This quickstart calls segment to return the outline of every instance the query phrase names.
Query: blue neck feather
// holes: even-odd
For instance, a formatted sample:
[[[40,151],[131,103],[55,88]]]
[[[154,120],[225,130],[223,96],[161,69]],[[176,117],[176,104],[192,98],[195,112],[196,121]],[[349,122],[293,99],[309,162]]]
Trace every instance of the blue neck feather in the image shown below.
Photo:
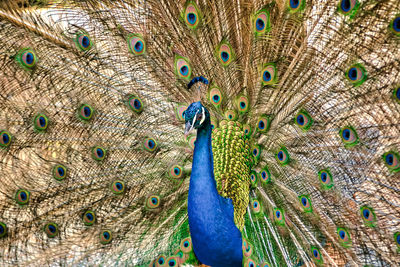
[[[234,222],[233,205],[231,199],[225,199],[218,194],[214,177],[212,148],[211,143],[211,127],[210,118],[207,117],[201,128],[198,129],[194,152],[192,170],[189,189],[188,204],[188,208],[189,224],[194,251],[197,257],[202,263],[213,267],[226,266],[242,266],[242,241],[241,234]]]

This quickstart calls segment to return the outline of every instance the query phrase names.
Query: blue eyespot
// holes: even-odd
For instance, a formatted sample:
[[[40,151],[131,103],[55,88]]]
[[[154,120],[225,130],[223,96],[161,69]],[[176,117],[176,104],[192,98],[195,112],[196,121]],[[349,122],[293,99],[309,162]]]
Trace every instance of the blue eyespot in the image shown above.
[[[188,73],[189,70],[187,66],[182,66],[180,69],[180,71],[181,75],[185,76],[189,74]]]
[[[394,19],[393,22],[393,30],[398,33],[400,33],[400,17],[398,17]]]
[[[253,150],[253,155],[256,156],[258,152],[258,150],[256,149]]]
[[[105,230],[100,233],[100,243],[103,244],[107,244],[111,242],[112,240],[112,235],[110,231],[109,230]]]
[[[307,205],[307,198],[303,197],[302,199],[301,197],[301,201],[304,207],[305,206]]]
[[[340,230],[339,233],[339,237],[342,239],[344,239],[346,235],[346,233],[342,230]]]
[[[290,7],[293,9],[295,9],[299,6],[300,2],[299,0],[290,0]]]
[[[260,18],[259,17],[256,21],[256,28],[258,31],[262,31],[265,27],[265,25],[264,21]]]
[[[0,238],[1,238],[7,235],[7,227],[5,223],[1,222],[0,223]]]
[[[90,41],[88,37],[86,36],[85,35],[82,39],[82,46],[85,48],[89,47],[90,43]]]
[[[221,57],[224,62],[228,61],[229,59],[229,54],[227,52],[223,51],[222,53],[221,51]]]
[[[296,119],[298,124],[301,126],[304,125],[305,119],[304,121],[304,117],[301,113],[300,115],[298,115]]]
[[[345,129],[344,131],[343,129],[342,135],[344,140],[349,140],[351,134],[350,129]]]
[[[314,248],[313,253],[314,257],[317,258],[319,254],[317,250],[315,249]]]
[[[263,78],[264,82],[269,82],[270,81],[272,77],[269,71],[265,71],[263,74]]]
[[[281,214],[279,210],[277,210],[276,212],[276,216],[279,220]]]
[[[265,124],[264,121],[260,120],[258,125],[259,129],[263,130],[265,128]]]
[[[363,215],[365,219],[368,219],[370,216],[370,211],[368,209],[364,209],[363,211]]]
[[[188,13],[187,15],[187,19],[190,24],[194,25],[196,22],[197,18],[195,14],[193,13]]]
[[[325,183],[327,179],[327,173],[326,172],[322,172],[320,177],[321,177],[322,182],[324,182]]]
[[[351,7],[351,3],[350,0],[342,0],[341,5],[342,10],[345,12],[346,12],[350,11]]]
[[[142,52],[143,48],[143,43],[141,41],[137,41],[135,45],[134,46],[135,51],[139,53]]]
[[[283,153],[284,152],[280,151],[278,153],[278,159],[282,161],[283,159]]]
[[[353,81],[357,79],[357,69],[353,67],[353,68],[350,69],[348,73],[348,77],[352,80],[353,80]]]

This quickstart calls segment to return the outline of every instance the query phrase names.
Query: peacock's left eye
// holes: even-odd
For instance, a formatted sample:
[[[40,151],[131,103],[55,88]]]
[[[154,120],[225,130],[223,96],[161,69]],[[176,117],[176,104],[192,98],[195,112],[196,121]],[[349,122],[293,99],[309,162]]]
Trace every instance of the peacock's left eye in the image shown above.
[[[75,42],[76,44],[79,49],[83,51],[87,51],[92,47],[92,43],[88,34],[86,33],[79,33],[76,35]]]
[[[128,37],[128,44],[130,52],[135,55],[141,55],[145,53],[146,49],[146,45],[144,40],[142,36],[138,34],[133,34]]]
[[[2,238],[7,235],[8,229],[5,223],[1,222],[0,223],[0,238]]]
[[[356,65],[353,65],[347,70],[346,75],[347,79],[355,86],[358,86],[365,82],[367,78],[367,73],[363,65],[359,64],[354,64]]]
[[[107,244],[111,242],[112,240],[112,234],[110,230],[103,230],[102,232],[101,230],[99,237],[101,245],[102,244]]]
[[[391,21],[390,26],[391,30],[397,35],[400,35],[400,15],[398,15]]]
[[[351,147],[357,144],[358,144],[358,137],[357,133],[354,129],[353,127],[349,126],[342,128],[339,133],[342,140],[345,145],[345,147]]]
[[[56,223],[52,222],[49,222],[51,223],[47,223],[44,227],[44,230],[46,234],[49,238],[53,238],[57,235],[59,230],[58,229],[58,225]]]

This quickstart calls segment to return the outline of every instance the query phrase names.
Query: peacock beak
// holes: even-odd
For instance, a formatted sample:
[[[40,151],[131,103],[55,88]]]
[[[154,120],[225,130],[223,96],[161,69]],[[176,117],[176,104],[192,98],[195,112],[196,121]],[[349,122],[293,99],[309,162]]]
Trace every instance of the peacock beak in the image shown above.
[[[184,134],[186,139],[187,137],[193,129],[194,127],[193,128],[194,123],[193,125],[189,120],[187,123],[186,121],[185,128]]]

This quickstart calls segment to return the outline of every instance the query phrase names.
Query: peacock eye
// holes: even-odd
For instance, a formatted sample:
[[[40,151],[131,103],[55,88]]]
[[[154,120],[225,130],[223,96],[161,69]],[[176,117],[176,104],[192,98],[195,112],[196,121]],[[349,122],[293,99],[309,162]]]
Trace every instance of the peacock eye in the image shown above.
[[[76,35],[75,42],[77,47],[82,51],[87,51],[92,47],[92,43],[90,38],[88,34],[86,33],[79,33]]]
[[[390,28],[393,32],[394,34],[399,35],[400,35],[400,15],[398,15],[391,21],[390,26]]]
[[[29,70],[33,69],[36,65],[37,61],[37,58],[35,53],[32,49],[28,48],[24,48],[19,51],[16,57],[17,62],[24,68],[28,70]]]
[[[107,244],[111,242],[112,240],[112,234],[110,230],[104,230],[100,232],[100,237],[99,235],[100,243],[103,244]]]
[[[132,54],[137,55],[141,55],[145,53],[146,49],[146,44],[142,36],[138,34],[133,34],[128,37],[128,42],[129,50]]]
[[[339,133],[343,143],[344,143],[345,147],[348,148],[354,146],[359,142],[357,133],[353,127],[349,126],[342,128]]]
[[[7,225],[5,223],[1,222],[0,223],[0,238],[1,238],[7,235],[8,229],[7,230]]]
[[[186,24],[190,29],[196,29],[199,24],[201,21],[201,13],[195,2],[191,1],[187,4],[187,5],[184,11],[183,16],[184,21]]]
[[[268,10],[264,9],[263,9],[259,11],[254,15],[253,20],[254,24],[253,25],[253,30],[256,36],[259,36],[264,34],[270,31],[270,15]]]
[[[45,232],[49,238],[53,238],[58,234],[59,228],[58,230],[58,225],[56,223],[52,222],[51,223],[47,223],[44,227],[44,230]]]
[[[341,13],[346,16],[348,16],[351,18],[353,18],[357,11],[360,5],[361,4],[357,1],[359,0],[340,0],[338,10]]]
[[[224,41],[222,41],[217,48],[217,57],[220,63],[225,67],[229,65],[235,58],[235,54],[232,47],[231,46],[228,42]]]
[[[365,82],[367,78],[367,74],[366,70],[363,65],[359,64],[354,64],[356,65],[353,65],[347,70],[346,75],[347,79],[355,86],[359,86]]]

